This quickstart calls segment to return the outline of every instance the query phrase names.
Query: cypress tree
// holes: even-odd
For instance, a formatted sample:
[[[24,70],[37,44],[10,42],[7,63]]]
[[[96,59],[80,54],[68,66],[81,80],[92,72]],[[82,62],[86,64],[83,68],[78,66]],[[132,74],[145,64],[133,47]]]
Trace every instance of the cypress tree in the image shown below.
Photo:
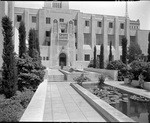
[[[36,38],[36,49],[39,53],[40,56],[40,51],[39,42],[38,38]]]
[[[109,58],[109,62],[112,61],[112,41],[110,41],[110,49]]]
[[[2,18],[2,26],[3,30],[2,31],[4,39],[3,46],[3,52],[2,59],[3,57],[2,76],[2,90],[6,97],[6,98],[10,98],[10,97],[14,96],[15,92],[16,94],[17,86],[17,80],[18,82],[17,75],[17,71],[15,55],[14,51],[14,47],[12,38],[13,34],[13,30],[12,23],[9,17],[6,16]]]
[[[94,55],[93,64],[93,68],[96,68],[96,46],[94,46]]]
[[[25,25],[23,21],[20,22],[19,31],[19,57],[21,58],[22,57],[25,52],[26,54],[26,36]]]
[[[150,62],[150,31],[148,37],[148,43],[149,41],[148,46],[148,62]]]
[[[29,31],[29,35],[28,44],[29,44],[28,53],[31,58],[34,58],[34,49],[36,49],[36,42],[35,44],[36,40],[36,36],[35,38],[36,34],[35,36],[35,30],[34,29],[30,29]]]
[[[104,47],[102,43],[100,51],[100,69],[103,69],[104,67]]]
[[[141,51],[139,44],[136,42],[137,41],[133,42],[131,40],[130,45],[128,49],[128,59],[129,61],[128,62],[130,63],[135,60],[137,60],[137,59],[142,53],[142,49]]]
[[[127,64],[127,40],[125,36],[122,40],[122,62],[125,64]]]

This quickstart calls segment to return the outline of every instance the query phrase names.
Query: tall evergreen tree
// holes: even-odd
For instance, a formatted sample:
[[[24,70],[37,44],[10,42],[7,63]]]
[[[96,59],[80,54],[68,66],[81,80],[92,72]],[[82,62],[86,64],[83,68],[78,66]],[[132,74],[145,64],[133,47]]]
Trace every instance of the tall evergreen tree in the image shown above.
[[[26,34],[25,25],[23,21],[20,22],[19,31],[19,57],[21,58],[22,57],[25,52],[26,54]]]
[[[150,31],[148,37],[148,43],[149,41],[148,46],[148,62],[150,62]]]
[[[4,39],[3,46],[3,52],[2,59],[3,57],[2,76],[2,90],[6,97],[6,98],[10,98],[10,97],[14,96],[15,92],[16,94],[17,86],[17,80],[18,82],[17,75],[17,71],[15,55],[14,51],[14,47],[12,38],[13,34],[13,30],[12,23],[9,17],[6,16],[2,18],[2,26],[3,30],[2,31]]]
[[[39,53],[40,56],[40,51],[39,42],[38,38],[36,38],[36,49]]]
[[[29,34],[28,45],[29,43],[28,53],[31,58],[34,58],[34,49],[36,49],[36,40],[35,29],[31,29],[29,30]]]
[[[131,40],[130,45],[128,49],[128,57],[129,63],[130,63],[135,60],[137,60],[137,58],[142,54],[142,50],[141,50],[139,45],[136,41],[134,42],[133,42]]]
[[[122,40],[122,62],[125,64],[127,64],[127,40],[125,36]]]
[[[100,69],[103,69],[104,67],[104,47],[102,43],[100,51],[100,63],[99,61],[100,65]]]
[[[109,58],[109,62],[112,61],[112,41],[110,41],[110,49]]]
[[[96,68],[96,46],[94,46],[94,56],[93,63],[93,67]]]

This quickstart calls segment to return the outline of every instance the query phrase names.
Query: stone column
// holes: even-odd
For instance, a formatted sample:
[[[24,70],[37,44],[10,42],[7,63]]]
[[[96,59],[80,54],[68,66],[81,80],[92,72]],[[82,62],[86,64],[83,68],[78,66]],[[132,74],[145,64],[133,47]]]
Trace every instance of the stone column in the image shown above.
[[[120,59],[119,54],[119,26],[120,28],[118,21],[118,17],[115,17],[115,25],[114,30],[115,28],[114,34],[115,32],[114,36],[115,34],[115,53],[114,60],[119,60]]]
[[[107,51],[108,43],[108,30],[107,32],[108,29],[107,16],[104,16],[103,19],[103,38],[104,52],[104,61],[105,63],[107,59],[108,61],[108,49]]]

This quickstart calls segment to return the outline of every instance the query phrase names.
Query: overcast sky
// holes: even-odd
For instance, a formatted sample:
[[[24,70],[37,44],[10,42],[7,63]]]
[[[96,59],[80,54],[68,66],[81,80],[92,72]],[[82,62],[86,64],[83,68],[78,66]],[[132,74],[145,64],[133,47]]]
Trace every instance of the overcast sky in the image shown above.
[[[109,15],[121,16],[125,16],[125,7],[126,3],[124,2],[105,2],[99,1],[101,2],[95,1],[92,2],[88,1],[85,2],[81,1],[69,1],[69,8],[72,9],[79,10],[84,13],[96,14]],[[135,2],[131,1],[133,2],[128,2],[128,9],[129,17],[131,20],[135,20],[139,19],[140,21],[140,29],[149,30],[150,30],[150,1],[137,1]],[[15,2],[15,6],[18,7],[35,8],[42,8],[44,6],[44,2],[40,1],[41,2],[37,1],[38,2],[34,1],[35,2],[29,1],[31,2],[23,1],[24,2],[19,1],[17,2]]]

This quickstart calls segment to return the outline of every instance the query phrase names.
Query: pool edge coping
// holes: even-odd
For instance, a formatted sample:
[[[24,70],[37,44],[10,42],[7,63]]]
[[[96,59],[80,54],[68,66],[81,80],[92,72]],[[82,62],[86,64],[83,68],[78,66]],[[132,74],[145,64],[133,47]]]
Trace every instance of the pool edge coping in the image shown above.
[[[113,107],[111,106],[107,103],[96,96],[87,90],[76,83],[70,83],[70,87],[71,86],[91,105],[94,109],[98,111],[98,113],[102,114],[107,119],[112,122],[137,122],[133,120],[119,111]]]

